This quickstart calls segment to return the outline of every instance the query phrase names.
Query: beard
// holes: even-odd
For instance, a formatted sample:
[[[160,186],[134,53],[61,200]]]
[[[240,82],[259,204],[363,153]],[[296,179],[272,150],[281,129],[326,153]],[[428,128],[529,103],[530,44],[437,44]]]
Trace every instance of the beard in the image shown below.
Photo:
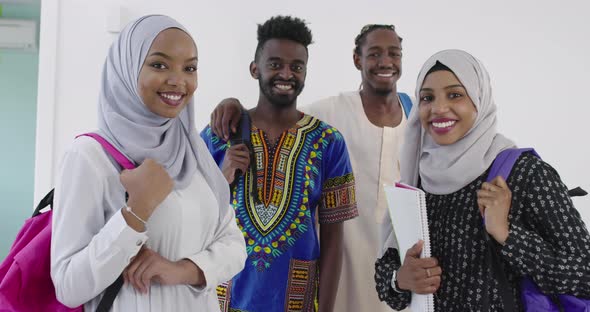
[[[304,82],[298,80],[294,78],[286,81],[291,82],[294,93],[290,94],[277,94],[273,88],[276,81],[285,81],[280,79],[265,79],[261,76],[258,80],[259,84],[259,89],[269,101],[272,105],[278,108],[283,108],[288,107],[292,105],[296,102],[297,98],[302,91],[304,87]]]
[[[376,87],[378,88],[374,88],[374,91],[376,95],[382,96],[386,96],[390,95],[393,91],[393,89],[392,87],[388,88],[382,88]]]

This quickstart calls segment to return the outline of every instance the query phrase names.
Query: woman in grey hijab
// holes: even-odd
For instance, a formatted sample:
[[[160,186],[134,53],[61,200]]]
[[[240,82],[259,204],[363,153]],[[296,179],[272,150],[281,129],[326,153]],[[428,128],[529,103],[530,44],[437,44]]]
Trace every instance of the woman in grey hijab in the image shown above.
[[[526,153],[519,156],[506,182],[501,176],[485,183],[491,165],[498,154],[504,150],[515,147],[513,142],[496,131],[496,110],[488,74],[481,62],[466,52],[458,50],[445,50],[435,54],[424,64],[417,80],[416,97],[420,102],[409,118],[401,154],[401,168],[402,182],[422,189],[426,193],[427,213],[432,258],[420,258],[423,242],[419,242],[407,251],[405,259],[401,259],[395,245],[395,235],[390,222],[384,222],[383,236],[385,242],[382,254],[376,263],[376,286],[380,299],[399,311],[411,304],[411,292],[419,294],[434,294],[435,311],[510,311],[510,304],[518,311],[523,309],[520,300],[520,282],[523,276],[530,276],[545,294],[568,294],[590,298],[590,235],[567,193],[567,189],[553,168],[532,154]],[[500,276],[491,270],[491,263],[487,260],[490,250],[499,255],[508,286],[506,290],[499,286]],[[487,236],[494,247],[488,251]]]
[[[125,28],[111,46],[104,66],[98,109],[98,133],[138,167],[120,172],[118,166],[93,138],[78,137],[66,153],[57,180],[53,221],[51,255],[51,273],[58,299],[67,306],[75,307],[83,304],[87,311],[95,311],[104,290],[122,274],[126,282],[115,299],[112,311],[219,311],[216,285],[230,279],[242,269],[246,256],[244,240],[235,222],[235,215],[229,204],[228,185],[195,129],[193,94],[197,86],[197,48],[187,30],[169,16],[151,15],[137,19]]]

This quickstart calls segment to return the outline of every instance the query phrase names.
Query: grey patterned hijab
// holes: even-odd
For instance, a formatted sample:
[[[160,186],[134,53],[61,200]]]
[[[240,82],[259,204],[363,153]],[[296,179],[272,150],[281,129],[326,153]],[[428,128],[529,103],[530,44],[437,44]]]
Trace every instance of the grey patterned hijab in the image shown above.
[[[123,29],[110,48],[103,69],[98,109],[98,117],[99,133],[119,150],[136,163],[140,164],[147,158],[152,158],[164,167],[175,182],[175,189],[183,189],[191,183],[196,170],[200,170],[216,196],[220,207],[229,210],[229,189],[227,183],[196,130],[194,122],[194,102],[192,98],[185,109],[175,118],[165,118],[152,113],[143,102],[138,92],[138,77],[145,59],[154,40],[159,33],[170,28],[178,28],[189,34],[186,29],[172,18],[161,15],[149,15],[140,18]]]
[[[461,83],[465,88],[477,111],[477,117],[473,126],[461,139],[451,145],[443,146],[436,144],[421,126],[419,118],[419,107],[413,109],[408,121],[400,158],[401,178],[404,183],[417,186],[419,175],[423,189],[431,194],[447,194],[455,192],[467,185],[487,170],[497,155],[503,150],[515,146],[513,142],[497,132],[496,127],[496,106],[493,99],[489,75],[481,62],[466,52],[459,50],[445,50],[435,54],[425,62],[418,77],[416,87],[416,100],[420,98],[419,93],[428,71],[435,65],[437,61],[450,68]]]

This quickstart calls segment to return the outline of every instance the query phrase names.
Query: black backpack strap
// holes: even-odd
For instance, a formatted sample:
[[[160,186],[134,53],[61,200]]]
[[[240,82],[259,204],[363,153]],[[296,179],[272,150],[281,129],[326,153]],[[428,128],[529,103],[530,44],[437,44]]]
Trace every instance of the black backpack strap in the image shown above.
[[[245,144],[249,151],[251,165],[254,161],[253,154],[253,148],[251,142],[251,122],[248,111],[244,109],[242,109],[240,120],[238,127],[236,132],[230,135],[230,143],[233,147],[233,145],[241,144]],[[230,191],[237,185],[238,181],[238,177],[244,174],[240,169],[236,170],[234,181],[230,185]]]
[[[122,287],[124,282],[122,273],[105,291],[105,293],[101,299],[97,308],[95,312],[105,312],[109,311],[118,293]],[[127,202],[129,196],[127,192],[125,192],[125,201]]]
[[[571,197],[585,196],[588,194],[585,190],[580,187],[577,187],[568,191],[568,195]]]
[[[124,282],[122,274],[120,275],[115,282],[106,289],[105,293],[100,301],[98,306],[95,312],[108,312],[112,306],[113,303],[118,293],[122,287]]]
[[[492,239],[484,227],[483,231],[484,239],[486,242],[486,261],[491,270],[492,277],[484,279],[484,286],[483,307],[482,311],[491,311],[491,301],[490,299],[492,294],[491,283],[494,276],[498,282],[498,292],[503,304],[504,310],[506,312],[517,312],[514,299],[514,294],[512,291],[512,287],[509,283],[504,270],[504,266],[501,258]]]
[[[54,189],[52,189],[49,193],[45,195],[45,196],[39,203],[33,213],[32,217],[39,215],[41,210],[48,206],[52,209],[53,207]]]

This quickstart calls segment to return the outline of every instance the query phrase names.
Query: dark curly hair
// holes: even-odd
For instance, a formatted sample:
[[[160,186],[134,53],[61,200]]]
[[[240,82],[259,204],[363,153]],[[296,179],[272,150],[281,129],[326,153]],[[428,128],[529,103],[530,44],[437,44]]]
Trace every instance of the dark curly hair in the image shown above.
[[[282,16],[278,15],[271,18],[262,24],[258,24],[257,35],[258,43],[255,54],[255,61],[258,61],[263,47],[266,42],[271,39],[286,39],[294,41],[303,45],[307,51],[307,46],[312,43],[312,37],[311,30],[306,26],[306,22],[303,20],[295,17],[287,16]]]
[[[375,30],[382,29],[389,30],[393,32],[397,35],[400,42],[401,43],[403,39],[396,33],[394,25],[376,24],[368,24],[363,27],[360,32],[355,38],[354,43],[355,41],[355,47],[354,51],[356,55],[361,55],[362,46],[366,43],[366,38],[368,34]]]

